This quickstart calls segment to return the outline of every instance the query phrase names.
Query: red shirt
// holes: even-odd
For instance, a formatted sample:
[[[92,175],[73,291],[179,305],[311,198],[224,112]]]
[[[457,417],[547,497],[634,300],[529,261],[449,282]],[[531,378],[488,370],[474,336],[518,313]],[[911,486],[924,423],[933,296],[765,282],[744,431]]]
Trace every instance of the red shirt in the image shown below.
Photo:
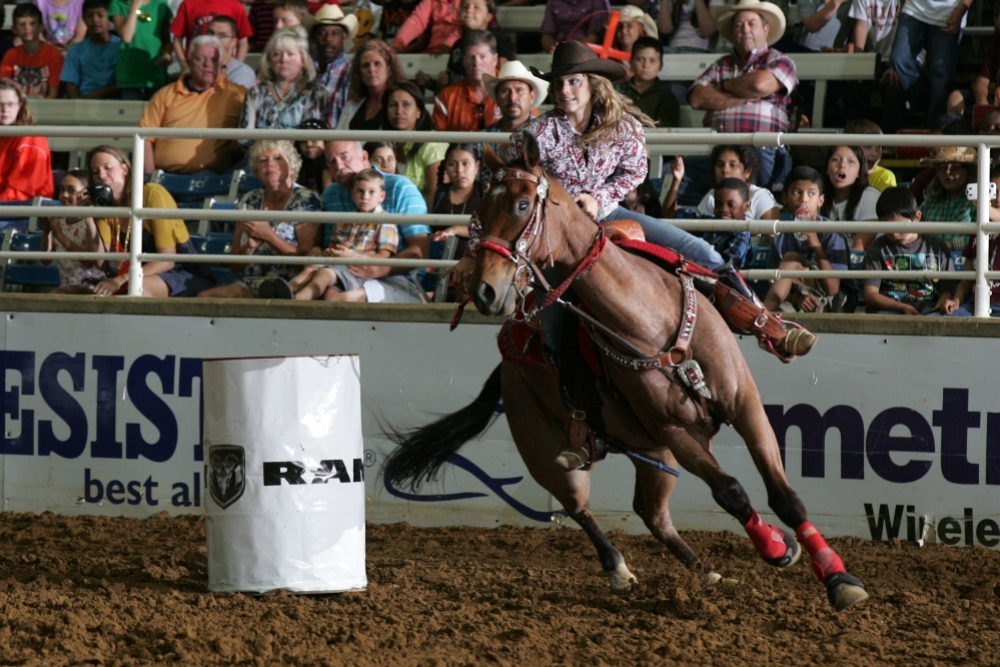
[[[0,137],[0,201],[27,201],[36,196],[52,197],[54,189],[50,150],[45,137]]]
[[[57,48],[47,43],[43,42],[39,51],[33,55],[29,55],[23,45],[12,48],[4,56],[0,66],[0,78],[10,78],[15,80],[21,87],[27,97],[45,97],[50,89],[58,88],[64,58]]]
[[[238,0],[183,0],[171,25],[171,33],[176,37],[185,38],[189,41],[204,32],[205,28],[212,18],[222,15],[232,18],[237,23],[237,39],[248,38],[253,35],[253,30],[250,25],[244,5]]]

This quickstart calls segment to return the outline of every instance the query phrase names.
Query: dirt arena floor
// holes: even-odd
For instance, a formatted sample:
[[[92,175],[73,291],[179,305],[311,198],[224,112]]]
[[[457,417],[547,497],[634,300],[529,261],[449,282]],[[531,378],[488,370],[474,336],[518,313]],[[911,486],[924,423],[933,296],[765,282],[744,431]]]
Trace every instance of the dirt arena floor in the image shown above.
[[[879,665],[1000,665],[1000,554],[981,548],[924,547],[850,539],[832,540],[853,571],[864,579],[873,598],[839,615],[831,611],[824,593],[804,562],[782,573],[760,563],[747,539],[728,533],[684,533],[692,547],[738,584],[708,588],[647,536],[612,535],[641,583],[628,597],[612,596],[584,534],[573,529],[417,529],[404,525],[368,526],[368,589],[364,592],[319,596],[208,594],[204,526],[202,518],[112,519],[0,514],[0,665],[254,664],[259,665],[671,665],[812,664]]]

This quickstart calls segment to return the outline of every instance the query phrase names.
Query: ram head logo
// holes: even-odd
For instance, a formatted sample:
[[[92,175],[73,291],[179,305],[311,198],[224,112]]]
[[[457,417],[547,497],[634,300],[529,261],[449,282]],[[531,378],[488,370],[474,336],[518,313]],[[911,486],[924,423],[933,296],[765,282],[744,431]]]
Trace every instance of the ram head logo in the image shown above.
[[[209,447],[208,473],[207,478],[210,496],[223,511],[237,501],[243,494],[245,487],[245,455],[243,446],[231,445],[214,445]]]

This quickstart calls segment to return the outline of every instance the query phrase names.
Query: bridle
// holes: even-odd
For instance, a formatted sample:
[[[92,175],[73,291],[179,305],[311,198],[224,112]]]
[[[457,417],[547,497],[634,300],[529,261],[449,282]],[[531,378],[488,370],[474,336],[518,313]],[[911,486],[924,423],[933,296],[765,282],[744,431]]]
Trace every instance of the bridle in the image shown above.
[[[526,181],[536,185],[536,193],[532,215],[520,233],[511,241],[490,235],[482,235],[476,249],[477,255],[484,251],[492,251],[515,264],[515,272],[512,283],[517,295],[518,305],[510,319],[517,321],[528,321],[538,312],[558,301],[573,282],[587,274],[603,252],[607,243],[607,238],[600,224],[589,253],[569,276],[553,289],[539,266],[531,258],[532,250],[543,234],[550,191],[550,186],[543,172],[500,168],[494,174],[490,182],[496,184],[512,181]],[[530,312],[525,311],[527,287],[540,288],[545,294],[541,299],[537,299]],[[523,288],[518,285],[522,273],[527,273],[528,278]],[[550,250],[544,263],[552,266],[552,255]]]

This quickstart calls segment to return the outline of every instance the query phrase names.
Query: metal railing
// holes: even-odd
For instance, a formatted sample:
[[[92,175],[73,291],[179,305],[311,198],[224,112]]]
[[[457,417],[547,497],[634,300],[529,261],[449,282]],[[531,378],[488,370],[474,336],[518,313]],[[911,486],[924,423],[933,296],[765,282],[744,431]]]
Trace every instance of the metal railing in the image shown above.
[[[978,148],[978,219],[976,223],[888,222],[843,222],[668,220],[684,230],[747,231],[758,234],[807,231],[828,232],[888,232],[951,233],[975,235],[977,241],[976,271],[895,271],[892,276],[905,279],[928,278],[975,279],[975,317],[989,317],[989,280],[1000,280],[1000,271],[988,271],[989,233],[1000,233],[1000,223],[989,223],[989,192],[990,150],[1000,148],[1000,136],[878,135],[861,135],[810,133],[714,133],[660,132],[653,130],[646,132],[646,143],[652,155],[663,155],[665,149],[688,145],[748,144],[756,147],[870,145],[875,141],[883,147],[917,146],[922,147],[969,146]],[[351,222],[448,226],[468,223],[468,215],[417,215],[143,208],[143,175],[141,167],[132,169],[132,199],[128,207],[59,207],[59,215],[98,217],[129,217],[135,230],[143,219],[161,218],[226,221],[257,220],[330,223]],[[0,126],[0,136],[44,135],[50,137],[133,137],[132,166],[144,164],[145,138],[197,138],[227,140],[247,139],[247,129],[125,128],[63,126]],[[254,139],[368,141],[478,143],[509,144],[508,133],[361,131],[250,130]],[[252,263],[378,265],[394,267],[451,267],[455,261],[420,259],[413,260],[329,257],[198,255],[197,261],[207,263],[247,264]],[[132,234],[127,256],[130,261],[128,296],[142,296],[142,263],[154,261],[191,261],[191,255],[143,253],[141,248],[142,234]],[[885,272],[849,270],[841,271],[794,271],[774,269],[745,271],[747,279],[776,280],[780,278],[886,278]],[[52,217],[53,206],[4,206],[3,213],[10,217]],[[59,253],[59,259],[120,260],[126,257],[123,253]],[[52,253],[0,252],[0,259],[52,259]]]

